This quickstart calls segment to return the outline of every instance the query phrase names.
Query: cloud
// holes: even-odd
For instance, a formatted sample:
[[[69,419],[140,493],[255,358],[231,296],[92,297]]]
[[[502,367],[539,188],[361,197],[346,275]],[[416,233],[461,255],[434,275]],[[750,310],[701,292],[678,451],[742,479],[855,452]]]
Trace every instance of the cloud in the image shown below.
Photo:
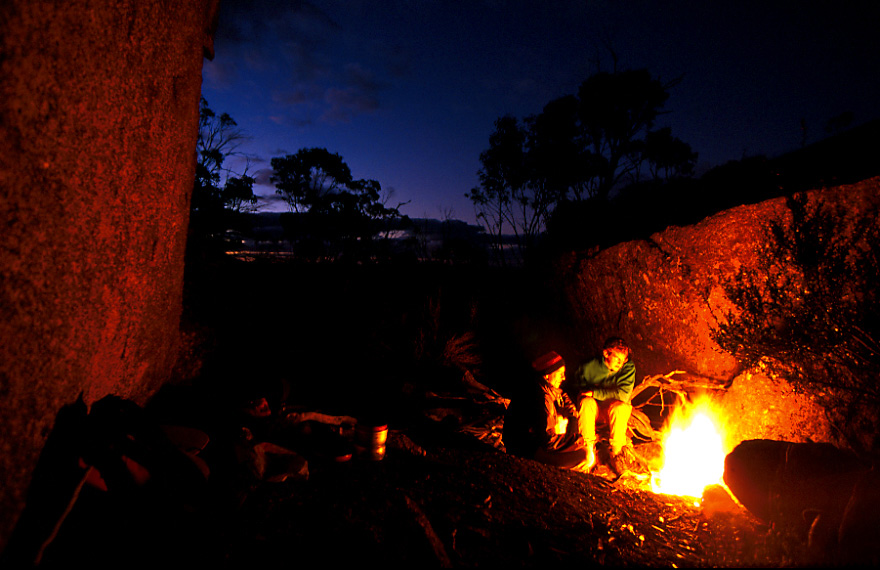
[[[318,37],[328,29],[338,28],[338,24],[324,11],[312,2],[301,0],[293,0],[282,2],[275,0],[224,0],[220,5],[220,14],[216,36],[217,41],[234,45],[257,43],[267,38],[274,40],[286,37]]]
[[[281,86],[273,92],[272,101],[280,107],[279,112],[273,114],[269,119],[278,124],[292,124],[298,126],[306,126],[319,122],[332,124],[349,123],[357,115],[374,113],[381,107],[380,98],[381,93],[388,88],[388,83],[379,79],[373,71],[360,63],[347,63],[333,73],[314,81],[303,81],[287,86]]]
[[[274,185],[271,183],[270,179],[273,173],[273,169],[270,167],[268,168],[262,168],[255,171],[252,175],[255,181],[255,185],[270,187],[274,189]]]
[[[387,42],[368,39],[358,30],[348,30],[329,13],[341,9],[332,2],[250,0],[227,0],[222,3],[216,43],[218,53],[214,61],[205,65],[205,82],[216,90],[227,89],[244,81],[254,86],[254,96],[268,95],[269,99],[265,106],[267,120],[279,125],[308,126],[321,122],[330,124],[349,123],[357,116],[376,112],[381,106],[381,94],[390,86],[387,78],[399,77],[410,69],[411,64],[404,50]],[[353,6],[345,4],[344,14],[350,14]],[[367,4],[354,10],[372,10]],[[355,25],[350,17],[346,25]]]
[[[260,73],[270,74],[280,80],[285,76],[312,79],[319,77],[326,73],[329,65],[325,55],[332,37],[339,33],[339,25],[325,12],[314,3],[301,0],[282,2],[267,0],[225,0],[221,3],[219,20],[215,40],[217,54],[210,79],[220,85],[228,85],[233,78]]]
[[[284,199],[283,197],[277,194],[273,190],[271,193],[263,194],[257,194],[259,211],[266,212],[286,212],[290,210],[288,203]]]
[[[382,83],[377,80],[372,72],[359,64],[349,64],[345,66],[344,73],[340,85],[328,87],[325,91],[323,100],[324,109],[320,117],[322,121],[330,123],[348,123],[356,115],[374,112],[380,108],[379,93],[383,88]]]
[[[350,63],[345,66],[345,73],[344,80],[351,86],[360,89],[364,91],[375,92],[382,89],[382,84],[376,78],[374,73],[360,64],[356,63]]]
[[[374,97],[361,92],[354,88],[329,88],[325,94],[326,107],[320,117],[321,121],[332,124],[339,123],[349,123],[355,115],[374,111],[379,108],[378,100]]]

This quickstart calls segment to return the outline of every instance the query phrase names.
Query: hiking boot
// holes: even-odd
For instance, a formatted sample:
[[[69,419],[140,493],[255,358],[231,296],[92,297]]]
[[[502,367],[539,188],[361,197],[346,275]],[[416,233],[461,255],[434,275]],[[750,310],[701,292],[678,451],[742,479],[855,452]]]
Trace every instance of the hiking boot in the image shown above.
[[[572,470],[583,473],[590,473],[596,462],[596,457],[595,448],[593,445],[589,445],[584,448],[587,454],[585,460],[572,468]]]
[[[587,456],[586,461],[585,461],[588,465],[588,470],[592,469],[595,465],[597,461],[596,458],[596,449],[594,444],[590,444],[586,446]]]
[[[637,456],[631,446],[625,446],[620,452],[611,456],[609,462],[609,466],[614,473],[618,478],[628,472],[638,475],[644,475],[648,474],[648,470],[641,460]]]
[[[620,478],[627,470],[626,458],[623,453],[619,453],[608,458],[608,466],[614,474],[616,479]]]

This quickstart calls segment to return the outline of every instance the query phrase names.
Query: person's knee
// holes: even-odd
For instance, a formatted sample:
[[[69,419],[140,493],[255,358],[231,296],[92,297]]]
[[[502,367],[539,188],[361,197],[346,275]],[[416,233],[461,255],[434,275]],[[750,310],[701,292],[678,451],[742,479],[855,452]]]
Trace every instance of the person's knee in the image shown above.
[[[582,416],[595,417],[598,413],[598,403],[594,398],[590,397],[584,397],[580,404],[579,414]]]
[[[633,408],[630,404],[625,402],[619,401],[614,401],[609,407],[609,416],[626,420],[630,417]]]

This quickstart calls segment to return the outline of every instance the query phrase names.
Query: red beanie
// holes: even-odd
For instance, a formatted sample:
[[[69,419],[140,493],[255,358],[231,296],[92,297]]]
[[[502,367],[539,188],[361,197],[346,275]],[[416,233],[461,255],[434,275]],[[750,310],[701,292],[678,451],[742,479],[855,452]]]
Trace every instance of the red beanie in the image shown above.
[[[547,375],[564,366],[564,360],[559,354],[554,351],[551,351],[539,357],[532,362],[532,367],[538,372],[543,375]]]

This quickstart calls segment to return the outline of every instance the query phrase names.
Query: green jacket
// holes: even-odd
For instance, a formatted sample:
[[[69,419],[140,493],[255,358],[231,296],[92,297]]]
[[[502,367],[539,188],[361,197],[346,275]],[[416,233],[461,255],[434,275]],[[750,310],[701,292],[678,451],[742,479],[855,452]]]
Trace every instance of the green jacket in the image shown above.
[[[635,365],[631,360],[626,362],[616,373],[612,374],[606,366],[603,358],[599,357],[590,361],[576,369],[572,375],[567,375],[564,387],[574,401],[579,401],[578,397],[582,392],[592,391],[594,400],[605,400],[616,399],[624,402],[628,402],[635,383]]]

